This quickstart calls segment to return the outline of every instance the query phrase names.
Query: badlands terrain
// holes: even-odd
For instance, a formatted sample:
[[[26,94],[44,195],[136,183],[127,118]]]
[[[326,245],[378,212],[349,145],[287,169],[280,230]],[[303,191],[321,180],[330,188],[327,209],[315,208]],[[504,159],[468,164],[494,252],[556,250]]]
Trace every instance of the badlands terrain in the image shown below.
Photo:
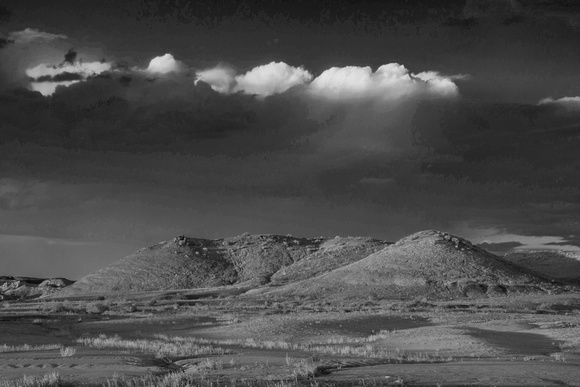
[[[392,243],[364,237],[306,238],[274,235],[249,235],[213,240],[178,237],[141,250],[74,282],[63,278],[0,277],[0,386],[291,386],[350,385],[511,386],[580,386],[580,261],[573,253],[519,251],[499,257],[459,237],[436,231],[422,231]]]

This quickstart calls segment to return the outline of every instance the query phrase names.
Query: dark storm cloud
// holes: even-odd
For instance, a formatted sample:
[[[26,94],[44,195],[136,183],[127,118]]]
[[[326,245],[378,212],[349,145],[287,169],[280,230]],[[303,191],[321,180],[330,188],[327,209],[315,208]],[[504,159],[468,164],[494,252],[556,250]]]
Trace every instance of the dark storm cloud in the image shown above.
[[[84,185],[98,179],[106,188],[79,196],[78,205],[82,207],[100,197],[109,197],[107,207],[124,200],[121,191],[146,191],[161,183],[167,189],[154,193],[148,200],[142,192],[140,200],[158,203],[182,190],[198,198],[212,192],[242,201],[252,196],[282,202],[293,198],[311,207],[324,200],[342,208],[351,205],[360,206],[362,213],[373,207],[388,214],[416,214],[416,228],[433,227],[452,228],[465,219],[465,210],[473,222],[485,225],[501,223],[514,232],[550,235],[550,230],[579,229],[573,222],[579,210],[549,207],[554,202],[574,203],[580,195],[576,151],[578,134],[569,117],[558,115],[556,108],[542,105],[496,104],[458,98],[436,98],[422,94],[384,99],[385,92],[368,100],[330,100],[304,94],[305,90],[296,90],[259,100],[244,94],[223,95],[200,83],[194,87],[194,76],[177,74],[149,81],[146,75],[112,73],[58,90],[52,97],[43,97],[31,92],[13,91],[2,96],[3,116],[7,118],[3,130],[5,170],[23,171],[23,176],[49,181],[64,179]],[[142,219],[139,232],[147,234],[154,221]],[[103,218],[103,227],[94,226],[102,234],[109,223]],[[128,75],[132,78],[128,87],[120,80]],[[115,229],[121,230],[126,224],[122,221]],[[40,153],[37,144],[47,148]],[[126,186],[120,191],[112,186]]]
[[[428,20],[433,18],[433,10],[425,7],[419,7],[412,10],[408,8],[408,2],[404,0],[389,1],[388,3],[377,1],[358,1],[336,0],[331,3],[323,0],[297,0],[290,3],[282,0],[277,0],[266,2],[255,0],[246,0],[241,2],[227,3],[216,0],[203,0],[193,4],[180,2],[176,0],[167,1],[153,0],[133,1],[132,7],[126,6],[125,11],[129,15],[135,16],[143,21],[156,22],[199,23],[212,27],[221,24],[226,20],[255,18],[267,23],[278,22],[282,20],[288,20],[305,25],[314,25],[328,27],[338,23],[351,22],[363,25],[368,29],[380,29],[382,23],[395,19],[399,22],[422,20]],[[439,6],[443,4],[450,8],[461,9],[463,0],[457,1],[434,1],[434,5]]]
[[[9,20],[11,15],[11,12],[4,5],[0,5],[0,24]],[[0,32],[0,49],[10,42],[10,39],[6,37],[2,34]]]
[[[0,209],[10,210],[35,208],[46,199],[46,185],[37,181],[22,181],[4,178],[0,180]]]
[[[550,19],[564,21],[570,26],[575,27],[580,26],[580,7],[576,2],[567,0],[544,1],[544,0],[465,0],[460,16],[452,15],[445,20],[444,25],[458,27],[468,28],[476,26],[478,23],[492,19],[500,25],[509,27],[514,24],[524,23],[529,20],[540,19]]]

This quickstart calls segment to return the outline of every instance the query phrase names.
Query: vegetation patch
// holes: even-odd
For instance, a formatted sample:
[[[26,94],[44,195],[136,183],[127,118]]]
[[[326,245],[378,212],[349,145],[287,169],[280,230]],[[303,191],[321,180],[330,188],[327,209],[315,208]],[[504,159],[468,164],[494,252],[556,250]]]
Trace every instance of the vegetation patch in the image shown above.
[[[159,335],[156,340],[144,339],[138,339],[134,340],[122,339],[119,335],[109,336],[102,334],[96,337],[85,337],[77,339],[76,342],[89,347],[102,349],[109,348],[122,349],[141,352],[155,355],[158,358],[191,356],[214,355],[223,355],[232,352],[219,347],[214,347],[210,345],[199,345],[191,341],[166,339]]]
[[[0,353],[17,352],[45,351],[50,350],[56,350],[62,348],[62,344],[33,345],[26,344],[20,345],[15,345],[17,346],[2,344],[4,345],[0,345]]]
[[[155,337],[165,342],[184,343],[190,343],[212,345],[226,345],[239,346],[245,348],[251,348],[275,350],[299,351],[337,356],[352,357],[358,357],[380,359],[390,362],[414,362],[427,363],[434,362],[451,361],[451,358],[428,354],[418,353],[408,354],[400,350],[394,351],[384,349],[369,344],[363,345],[336,345],[312,342],[302,343],[298,342],[296,343],[280,340],[268,340],[262,341],[251,338],[245,339],[237,339],[215,340],[191,337],[169,336],[161,334],[156,334]]]

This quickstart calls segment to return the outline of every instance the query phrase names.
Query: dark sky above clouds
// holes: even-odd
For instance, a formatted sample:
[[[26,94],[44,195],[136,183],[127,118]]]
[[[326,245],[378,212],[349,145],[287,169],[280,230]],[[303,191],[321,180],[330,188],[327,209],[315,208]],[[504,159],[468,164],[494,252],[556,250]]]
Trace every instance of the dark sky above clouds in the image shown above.
[[[2,274],[80,277],[139,248],[180,234],[213,238],[244,233],[276,233],[306,236],[362,235],[392,240],[429,227],[449,231],[503,252],[511,248],[580,248],[580,50],[580,6],[571,1],[507,0],[357,2],[347,1],[244,2],[131,0],[127,1],[6,1],[0,11],[0,35],[5,43],[0,50],[0,263]]]

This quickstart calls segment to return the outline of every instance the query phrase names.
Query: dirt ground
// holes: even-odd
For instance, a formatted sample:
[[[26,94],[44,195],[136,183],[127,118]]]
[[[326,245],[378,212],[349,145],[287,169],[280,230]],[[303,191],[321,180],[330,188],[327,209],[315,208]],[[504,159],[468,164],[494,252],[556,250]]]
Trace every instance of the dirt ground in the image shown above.
[[[236,299],[193,303],[120,300],[102,302],[108,306],[98,313],[86,314],[83,301],[67,302],[63,307],[50,303],[13,303],[0,308],[0,381],[17,380],[25,376],[41,376],[53,371],[77,385],[98,385],[112,378],[167,374],[171,372],[199,373],[200,377],[223,380],[239,379],[299,380],[303,383],[361,384],[365,380],[382,385],[580,386],[580,314],[579,310],[558,308],[546,309],[546,305],[568,305],[573,295],[563,299],[541,300],[544,309],[526,299],[456,308],[441,304],[409,306],[378,302],[362,304],[356,307],[324,303],[309,305],[289,303],[248,302]],[[136,340],[141,339],[156,340],[155,334],[210,340],[206,345],[223,348],[229,354],[190,356],[161,356],[130,348],[95,348],[76,342],[77,338],[118,335],[121,339]],[[24,344],[35,346],[57,344],[75,349],[73,356],[62,356],[60,349],[23,348]],[[214,367],[200,367],[210,359]],[[344,348],[359,352],[341,353]],[[303,368],[311,366],[310,376]],[[526,305],[518,310],[514,305]]]

